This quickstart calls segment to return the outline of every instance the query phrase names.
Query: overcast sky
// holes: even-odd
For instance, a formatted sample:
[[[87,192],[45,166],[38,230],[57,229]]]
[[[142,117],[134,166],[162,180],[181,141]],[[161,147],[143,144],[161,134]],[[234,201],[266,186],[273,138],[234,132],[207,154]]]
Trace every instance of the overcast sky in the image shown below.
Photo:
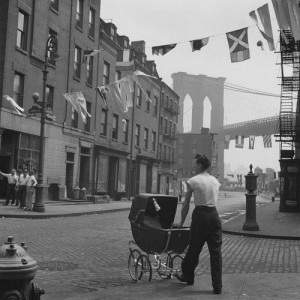
[[[280,62],[279,52],[269,51],[267,43],[262,37],[255,24],[249,16],[249,12],[258,8],[268,2],[276,49],[280,50],[278,40],[279,36],[277,23],[274,13],[272,2],[267,0],[150,0],[102,0],[100,15],[106,22],[112,21],[117,27],[118,34],[128,36],[130,41],[145,40],[147,60],[155,60],[159,74],[168,85],[172,86],[171,74],[178,72],[186,72],[190,74],[201,74],[213,77],[226,77],[226,82],[249,88],[276,94],[280,94],[280,65],[275,64]],[[242,112],[246,112],[245,118],[252,119],[273,115],[278,112],[279,98],[251,96],[241,93],[226,92],[225,107],[225,123],[240,122],[235,117],[244,118]],[[278,170],[279,144],[274,142],[272,149],[264,149],[259,141],[255,150],[235,149],[232,140],[230,150],[225,153],[225,161],[231,164],[232,170],[236,169],[241,165],[247,165],[251,163],[262,168],[273,167]],[[231,63],[226,33],[236,30],[248,27],[248,37],[250,52],[250,59],[240,63]],[[152,55],[152,46],[177,43],[176,47],[171,51],[163,56]],[[192,52],[189,40],[210,37],[208,44],[199,51]],[[259,39],[263,42],[264,51],[256,45]],[[248,148],[247,141],[244,148]],[[257,141],[262,138],[257,136]]]

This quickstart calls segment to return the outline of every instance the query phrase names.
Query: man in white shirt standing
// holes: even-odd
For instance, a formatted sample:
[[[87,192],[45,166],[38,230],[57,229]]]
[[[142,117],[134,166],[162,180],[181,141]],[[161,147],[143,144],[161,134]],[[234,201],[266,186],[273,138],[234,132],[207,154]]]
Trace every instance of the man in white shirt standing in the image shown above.
[[[206,241],[210,255],[211,274],[213,290],[214,294],[221,294],[222,290],[222,255],[221,251],[222,241],[222,229],[221,222],[216,207],[220,185],[217,179],[209,174],[208,170],[210,166],[210,160],[204,155],[197,154],[195,158],[194,169],[196,175],[187,181],[187,190],[181,212],[181,221],[174,226],[182,227],[189,210],[190,200],[193,193],[194,195],[195,208],[192,215],[192,219],[190,231],[190,240],[188,250],[182,262],[182,273],[174,274],[180,281],[185,282],[189,285],[194,284],[195,270],[199,262],[199,256]]]
[[[7,174],[0,172],[1,175],[7,178],[8,182],[7,193],[6,197],[6,201],[4,205],[8,205],[9,203],[10,198],[12,199],[11,204],[12,206],[15,202],[15,193],[16,193],[15,189],[18,178],[15,169],[12,169],[12,173]]]
[[[26,208],[23,209],[30,211],[32,210],[32,196],[34,191],[34,187],[37,185],[37,181],[32,170],[30,170],[29,173],[29,177],[27,182],[26,191]]]

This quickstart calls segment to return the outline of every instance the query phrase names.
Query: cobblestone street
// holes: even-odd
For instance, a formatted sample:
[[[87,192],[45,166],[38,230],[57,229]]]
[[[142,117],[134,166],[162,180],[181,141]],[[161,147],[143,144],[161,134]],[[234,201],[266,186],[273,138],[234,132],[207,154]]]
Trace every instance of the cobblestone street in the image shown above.
[[[132,237],[128,219],[128,211],[97,215],[40,220],[20,219],[1,219],[1,234],[3,243],[9,235],[13,235],[16,243],[27,242],[29,255],[38,261],[40,267],[34,281],[47,292],[41,299],[64,299],[68,297],[82,295],[83,300],[89,293],[103,289],[107,292],[111,288],[132,284],[127,269],[127,262],[129,253],[128,242]],[[286,240],[266,239],[223,234],[223,274],[246,274],[293,273],[298,277],[300,262],[300,241],[292,240]],[[197,270],[197,276],[210,274],[208,251],[206,245],[201,256],[199,266]],[[223,220],[229,218],[230,213],[219,214]],[[155,273],[153,280],[162,280]]]

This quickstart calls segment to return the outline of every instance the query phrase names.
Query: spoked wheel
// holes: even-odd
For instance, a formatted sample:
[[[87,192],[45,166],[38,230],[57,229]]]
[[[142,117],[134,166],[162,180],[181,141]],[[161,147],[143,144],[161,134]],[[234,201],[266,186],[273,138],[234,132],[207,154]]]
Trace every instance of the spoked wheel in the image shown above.
[[[164,263],[161,265],[166,265],[164,269],[160,269],[158,272],[159,276],[163,279],[167,279],[171,278],[171,270],[173,269],[172,260],[171,254],[167,254],[166,260],[165,264]]]
[[[136,270],[137,280],[141,280],[143,278],[141,277],[148,278],[145,276],[149,276],[148,281],[151,281],[152,277],[152,267],[149,259],[147,255],[146,255],[143,254],[138,257],[137,262],[135,268]]]
[[[181,264],[183,260],[183,257],[181,255],[177,254],[172,257],[172,271],[175,272],[180,272],[181,270]]]
[[[136,268],[137,260],[140,255],[141,257],[141,252],[139,250],[135,249],[134,250],[130,249],[130,254],[128,260],[128,269],[130,277],[135,281],[139,280],[141,279],[137,277]]]

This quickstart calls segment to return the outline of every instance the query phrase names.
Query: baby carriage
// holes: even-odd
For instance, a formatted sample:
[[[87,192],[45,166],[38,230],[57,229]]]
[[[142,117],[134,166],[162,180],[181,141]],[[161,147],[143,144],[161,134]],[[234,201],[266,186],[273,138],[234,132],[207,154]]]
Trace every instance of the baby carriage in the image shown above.
[[[140,194],[133,199],[129,217],[133,237],[133,241],[129,241],[129,248],[130,252],[128,262],[128,269],[131,278],[138,282],[143,278],[148,278],[151,282],[153,271],[156,271],[161,278],[171,278],[174,273],[180,270],[183,257],[181,256],[187,249],[189,238],[189,227],[174,228],[173,224],[177,208],[178,198],[170,195],[152,194]]]

